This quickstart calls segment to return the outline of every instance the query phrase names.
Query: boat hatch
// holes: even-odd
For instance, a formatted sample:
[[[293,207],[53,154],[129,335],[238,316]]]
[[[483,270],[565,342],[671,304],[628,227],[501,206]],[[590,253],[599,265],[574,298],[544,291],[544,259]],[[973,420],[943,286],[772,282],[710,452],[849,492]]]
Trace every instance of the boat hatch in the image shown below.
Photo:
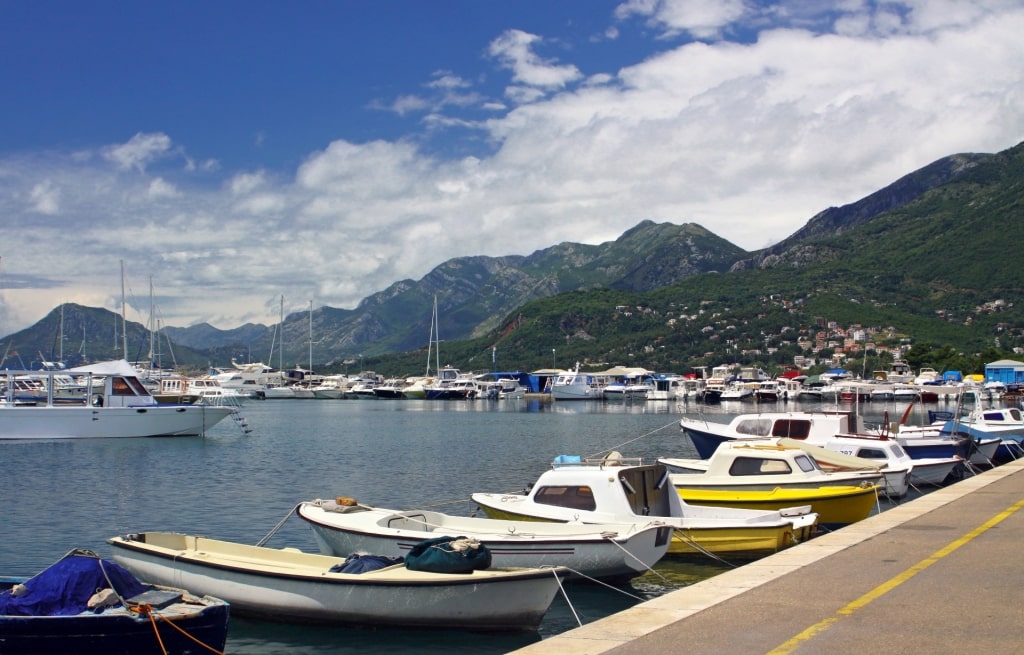
[[[634,514],[644,516],[671,516],[672,512],[669,500],[669,491],[675,493],[673,486],[666,484],[667,478],[667,469],[662,465],[629,468],[619,473],[619,480],[631,508]]]
[[[592,489],[588,486],[559,485],[561,486],[545,486],[538,489],[534,496],[535,503],[580,510],[593,511],[597,508]]]

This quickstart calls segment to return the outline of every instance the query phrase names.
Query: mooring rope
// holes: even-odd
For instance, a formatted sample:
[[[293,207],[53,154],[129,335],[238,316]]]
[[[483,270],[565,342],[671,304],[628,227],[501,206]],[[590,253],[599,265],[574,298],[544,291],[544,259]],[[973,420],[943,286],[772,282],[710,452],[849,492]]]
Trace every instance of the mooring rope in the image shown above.
[[[291,515],[297,511],[299,505],[297,504],[289,510],[289,511],[273,529],[259,541],[255,545],[261,547],[263,546],[276,534]]]

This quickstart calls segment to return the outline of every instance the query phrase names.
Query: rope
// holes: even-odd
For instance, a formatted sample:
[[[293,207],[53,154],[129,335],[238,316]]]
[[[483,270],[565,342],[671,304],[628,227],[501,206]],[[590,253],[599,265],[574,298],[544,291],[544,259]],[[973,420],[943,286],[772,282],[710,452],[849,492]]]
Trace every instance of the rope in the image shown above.
[[[562,583],[562,579],[558,576],[558,570],[553,568],[552,571],[558,585],[559,589],[569,608],[577,622],[578,626],[583,626],[582,622],[571,601]]]
[[[678,420],[673,420],[672,422],[629,440],[612,447],[604,449],[586,457],[584,459],[596,457],[598,455],[609,452],[619,450],[624,446],[657,433],[670,427],[678,425]]]
[[[165,616],[155,614],[151,612],[149,615],[155,631],[157,631],[156,622],[157,618],[161,620],[195,643],[215,654],[220,655],[224,655],[224,653],[201,641],[183,629]],[[160,641],[159,633],[157,632],[157,637]],[[161,648],[163,648],[162,640],[161,642]],[[166,650],[163,651],[166,655]]]
[[[682,529],[675,529],[673,534],[677,535],[695,550],[721,563],[737,569],[737,565],[728,561],[703,547],[692,537]]]
[[[140,605],[137,610],[133,609],[132,611],[137,611],[141,614],[148,616],[161,651],[165,655],[167,655],[168,651],[164,645],[156,623],[156,619],[151,610],[151,607],[147,605]]]
[[[259,541],[255,545],[262,548],[280,529],[290,516],[298,509],[299,505],[294,505],[290,510],[272,530]]]
[[[647,571],[656,575],[663,581],[667,583],[670,582],[664,576],[656,571],[651,567],[646,565],[634,555],[626,549],[614,539],[616,533],[607,533],[602,535],[603,536],[617,547],[624,553],[635,561],[643,566]]]

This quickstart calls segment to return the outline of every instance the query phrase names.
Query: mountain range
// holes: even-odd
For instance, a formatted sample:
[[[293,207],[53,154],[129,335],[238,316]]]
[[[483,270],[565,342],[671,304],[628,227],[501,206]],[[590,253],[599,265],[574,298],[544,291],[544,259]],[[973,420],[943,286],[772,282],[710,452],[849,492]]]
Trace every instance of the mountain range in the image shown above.
[[[447,342],[486,338],[506,330],[510,320],[532,302],[562,294],[611,291],[627,294],[647,294],[710,275],[770,275],[771,271],[789,271],[813,282],[815,271],[845,268],[851,260],[916,297],[934,297],[936,279],[951,291],[993,288],[1020,294],[1020,274],[1005,262],[1019,261],[1024,174],[1023,144],[997,154],[957,154],[942,158],[849,205],[829,208],[814,216],[797,232],[763,251],[747,252],[698,225],[642,221],[614,241],[593,245],[566,242],[523,256],[465,256],[444,262],[418,281],[403,280],[365,298],[355,309],[322,308],[288,315],[280,328],[250,323],[227,331],[205,324],[162,328],[154,350],[179,364],[228,364],[230,359],[305,362],[311,330],[316,344],[316,362],[326,363],[426,349],[430,337],[434,298],[438,304],[438,338]],[[55,345],[62,326],[66,344],[81,338],[80,349],[64,359],[102,359],[121,355],[116,315],[104,309],[68,304],[57,308],[32,327],[2,339],[8,355],[13,350],[55,360]],[[152,336],[143,325],[128,325],[129,358],[146,359]],[[1002,258],[988,268],[976,261],[993,253]],[[853,270],[851,280],[867,271]]]

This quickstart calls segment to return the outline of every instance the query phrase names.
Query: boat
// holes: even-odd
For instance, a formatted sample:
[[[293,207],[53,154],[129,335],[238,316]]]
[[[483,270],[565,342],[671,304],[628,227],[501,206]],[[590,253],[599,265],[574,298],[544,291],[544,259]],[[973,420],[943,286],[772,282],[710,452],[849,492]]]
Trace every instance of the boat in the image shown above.
[[[138,378],[133,367],[126,360],[116,360],[69,369],[63,373],[71,375],[84,385],[86,392],[78,402],[60,401],[50,392],[45,399],[29,403],[14,401],[12,380],[26,371],[0,370],[0,380],[6,379],[7,398],[0,406],[0,439],[68,439],[116,437],[200,436],[236,410],[232,407],[217,407],[204,404],[163,404],[158,402]],[[47,377],[55,373],[46,371],[33,371],[33,375]],[[55,389],[50,382],[47,388]]]
[[[228,631],[229,605],[222,600],[207,596],[200,597],[182,589],[145,584],[114,562],[105,560],[90,551],[76,549],[33,577],[6,585],[0,595],[0,651],[6,655],[34,654],[136,655],[144,653],[181,655],[224,651]]]
[[[494,566],[518,567],[565,566],[578,577],[616,582],[623,582],[648,572],[667,551],[673,529],[660,522],[590,525],[574,523],[549,523],[456,516],[425,510],[402,511],[366,506],[346,497],[333,500],[316,500],[299,503],[296,513],[309,524],[322,553],[345,557],[352,552],[367,552],[394,557],[405,556],[418,542],[442,535],[456,535],[474,538],[489,548]]]
[[[558,455],[527,492],[521,494],[473,493],[471,498],[489,517],[498,519],[588,523],[648,523],[653,520],[662,521],[674,529],[669,555],[726,555],[738,557],[755,557],[776,552],[810,538],[814,533],[818,518],[807,505],[770,511],[695,506],[684,503],[668,482],[669,470],[662,464],[644,464],[640,458],[625,458],[613,451],[603,458],[589,459],[567,455]]]
[[[403,399],[406,397],[404,391],[408,385],[405,378],[390,378],[385,380],[379,385],[373,388],[373,393],[377,398],[392,399]]]
[[[790,437],[803,439],[816,438],[824,439],[838,433],[860,433],[866,431],[859,416],[851,412],[835,411],[808,412],[793,411],[789,412],[767,412],[738,414],[727,423],[710,421],[702,416],[695,417],[685,416],[680,419],[680,427],[696,450],[700,459],[710,458],[720,444],[731,440],[758,437]]]
[[[687,395],[686,381],[682,376],[674,374],[656,374],[650,380],[650,386],[646,394],[646,400],[669,401],[681,401],[686,399]]]
[[[834,452],[864,460],[878,462],[885,477],[884,493],[890,497],[902,497],[907,491],[907,485],[919,485],[939,486],[950,480],[960,476],[954,473],[964,465],[964,458],[957,456],[913,459],[899,444],[895,439],[885,435],[851,434],[837,434],[820,443],[786,438],[779,439],[779,444],[799,447],[809,452],[822,467],[841,469],[848,465],[828,457],[828,452]],[[900,477],[907,478],[902,483]]]
[[[874,508],[884,480],[880,465],[865,461],[864,468],[825,471],[812,456],[800,448],[781,445],[774,438],[745,441],[732,441],[721,445],[709,459],[662,458],[657,460],[673,471],[669,478],[682,499],[690,505],[708,505],[776,510],[795,505],[808,504],[819,517],[819,525],[832,527],[849,524],[866,518]],[[905,495],[909,469],[901,472],[898,484]]]
[[[526,394],[526,388],[519,382],[518,378],[510,377],[498,377],[489,381],[480,381],[482,397],[493,400],[515,400],[525,398]]]
[[[409,627],[472,630],[536,630],[568,571],[563,568],[487,568],[452,574],[412,569],[402,562],[362,573],[336,572],[345,566],[347,558],[304,552],[293,548],[275,549],[170,532],[147,532],[108,538],[115,561],[139,577],[158,583],[182,584],[196,593],[209,593],[230,602],[233,615],[285,622],[310,623],[372,627]]]
[[[603,398],[602,387],[593,375],[579,372],[579,362],[577,362],[575,368],[569,371],[564,371],[556,375],[552,380],[550,388],[552,400],[598,400]]]
[[[759,387],[760,383],[754,383],[737,380],[725,385],[720,395],[720,401],[750,401],[755,400],[755,389]]]

